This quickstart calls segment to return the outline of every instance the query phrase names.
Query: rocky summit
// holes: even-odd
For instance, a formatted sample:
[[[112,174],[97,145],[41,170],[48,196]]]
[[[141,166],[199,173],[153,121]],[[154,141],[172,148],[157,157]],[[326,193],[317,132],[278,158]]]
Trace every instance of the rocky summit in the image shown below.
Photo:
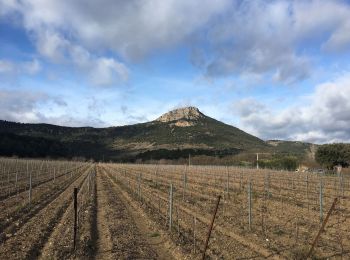
[[[180,108],[167,112],[155,120],[157,121],[164,122],[181,121],[196,120],[200,118],[203,118],[204,116],[199,110],[198,108],[189,106],[191,107],[188,107]]]

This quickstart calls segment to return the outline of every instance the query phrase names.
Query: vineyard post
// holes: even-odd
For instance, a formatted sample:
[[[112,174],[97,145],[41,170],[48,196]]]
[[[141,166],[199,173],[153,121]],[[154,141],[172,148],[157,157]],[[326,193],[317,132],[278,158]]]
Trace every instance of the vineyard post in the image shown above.
[[[209,228],[208,234],[206,239],[205,246],[203,251],[203,255],[202,259],[204,260],[209,241],[213,227],[214,223],[218,208],[220,201],[221,197],[219,194],[217,201],[214,212]]]
[[[90,191],[91,179],[91,172],[89,172],[88,179],[88,192],[90,195]]]
[[[18,180],[18,173],[16,170],[15,181],[15,186],[16,192],[18,195],[18,188],[17,184]]]
[[[180,228],[179,215],[179,211],[178,207],[176,207],[177,221],[177,227],[178,233],[178,237],[180,237]]]
[[[173,184],[170,184],[169,199],[169,229],[170,233],[172,229],[172,218],[173,202]]]
[[[10,194],[10,167],[8,170],[8,181],[7,179],[8,185],[8,194]]]
[[[141,173],[139,173],[138,180],[138,195],[140,201],[141,199]]]
[[[229,171],[227,166],[226,165],[227,177],[227,182],[226,187],[227,197],[229,197]]]
[[[193,219],[193,249],[195,255],[196,253],[196,216],[194,216]]]
[[[322,232],[323,232],[327,222],[332,212],[333,211],[338,200],[338,198],[335,198],[331,206],[331,207],[328,212],[324,221],[323,221],[321,226],[319,230],[317,235],[316,236],[308,253],[307,257],[308,259],[311,255],[313,251],[314,247],[315,247]]]
[[[340,173],[340,187],[342,196],[341,194],[341,196],[344,197],[344,182],[343,173]]]
[[[319,196],[320,208],[320,221],[322,224],[323,218],[323,187],[322,178],[320,181],[320,192]]]
[[[251,230],[252,220],[252,187],[251,182],[249,182],[248,187],[248,211],[249,215],[248,216],[249,230]]]
[[[158,173],[158,164],[157,164],[155,172],[155,181],[156,189],[158,186],[158,177],[157,179]]]
[[[265,172],[264,181],[264,188],[265,198],[267,198],[268,191],[267,184],[267,175]]]
[[[53,182],[55,185],[55,174],[56,176],[55,172],[56,174],[56,169],[54,167],[53,176]]]
[[[240,172],[240,190],[244,189],[243,188],[243,179],[242,172]]]
[[[306,179],[306,192],[307,202],[308,212],[309,210],[309,185],[308,174],[307,172]]]
[[[77,226],[77,194],[78,192],[76,187],[75,186],[73,195],[74,203],[74,222],[73,243],[73,250],[77,249],[76,248],[76,242]]]
[[[183,201],[185,201],[185,197],[187,182],[187,168],[184,172],[183,177]]]
[[[270,184],[270,173],[268,173],[267,176],[267,198],[270,198],[270,190],[269,192]]]
[[[31,203],[32,197],[32,172],[30,172],[29,181],[29,203]]]
[[[40,172],[42,172],[43,164],[45,162],[41,161],[40,170],[41,171],[39,171],[37,171],[36,177],[37,181],[38,179],[39,172],[42,173]]]
[[[27,177],[29,177],[29,164],[28,159],[26,165]],[[27,189],[27,185],[26,183],[25,190]]]

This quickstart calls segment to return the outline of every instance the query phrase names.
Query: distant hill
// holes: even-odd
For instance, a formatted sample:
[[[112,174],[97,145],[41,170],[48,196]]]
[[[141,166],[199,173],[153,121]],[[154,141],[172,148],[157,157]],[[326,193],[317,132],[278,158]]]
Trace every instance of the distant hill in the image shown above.
[[[272,146],[274,151],[278,153],[285,153],[298,155],[302,155],[302,156],[306,155],[310,158],[314,158],[316,150],[318,146],[318,145],[310,143],[297,141],[293,141],[275,140],[270,140],[266,141],[266,143]]]
[[[22,156],[43,157],[47,156],[54,157],[64,157],[68,158],[79,157],[91,158],[97,160],[123,160],[145,159],[176,158],[185,157],[189,155],[211,155],[220,156],[236,154],[245,151],[256,152],[284,150],[293,147],[299,151],[307,146],[279,143],[275,145],[272,141],[266,142],[235,127],[221,122],[207,116],[194,107],[185,107],[168,112],[153,121],[132,125],[103,128],[81,127],[68,127],[45,124],[28,124],[0,121],[0,155],[12,156],[13,155]]]

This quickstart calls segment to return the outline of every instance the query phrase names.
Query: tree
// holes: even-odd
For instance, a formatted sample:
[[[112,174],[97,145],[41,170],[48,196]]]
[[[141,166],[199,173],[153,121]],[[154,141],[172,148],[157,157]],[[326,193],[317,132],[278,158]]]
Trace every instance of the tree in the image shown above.
[[[320,146],[316,152],[315,157],[316,161],[324,167],[331,169],[335,166],[338,165],[342,165],[340,166],[345,167],[349,166],[350,162],[350,144],[336,143],[334,144],[327,144]]]

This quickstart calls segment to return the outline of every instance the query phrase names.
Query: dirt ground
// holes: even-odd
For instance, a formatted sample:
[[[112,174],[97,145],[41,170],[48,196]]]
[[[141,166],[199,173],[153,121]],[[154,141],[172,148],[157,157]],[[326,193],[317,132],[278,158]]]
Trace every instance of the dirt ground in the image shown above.
[[[6,238],[0,241],[0,259],[174,259],[180,257],[171,251],[169,239],[162,231],[157,230],[154,223],[148,219],[141,208],[124,192],[120,188],[100,167],[92,166],[77,178],[64,184],[61,189],[53,189],[46,200],[37,200],[37,204],[33,204],[33,210],[27,209],[30,214],[19,210],[15,218],[20,220],[19,224],[10,222],[8,226],[15,226],[12,233],[6,231],[5,226],[0,233]],[[78,231],[75,251],[73,247],[73,233],[74,217],[72,193],[74,187],[78,187]],[[3,219],[9,214],[4,214]]]

